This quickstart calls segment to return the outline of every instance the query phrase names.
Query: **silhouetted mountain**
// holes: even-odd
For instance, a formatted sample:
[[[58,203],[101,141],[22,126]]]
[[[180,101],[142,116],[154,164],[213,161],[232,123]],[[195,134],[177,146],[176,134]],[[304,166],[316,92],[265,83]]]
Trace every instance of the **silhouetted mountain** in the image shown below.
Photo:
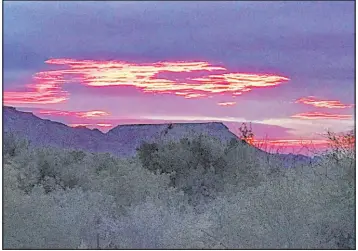
[[[231,132],[224,124],[218,122],[202,123],[184,123],[160,124],[120,125],[112,129],[108,133],[103,133],[97,129],[92,130],[85,127],[70,127],[61,123],[39,118],[31,113],[19,111],[12,107],[3,106],[3,114],[4,132],[12,132],[18,136],[29,140],[33,145],[40,146],[49,146],[78,149],[94,152],[109,152],[119,156],[132,156],[143,141],[150,142],[155,142],[160,139],[165,140],[179,140],[190,133],[197,134],[204,133],[223,140],[237,139],[237,136]]]
[[[31,113],[29,112],[21,112],[12,107],[3,107],[3,120],[4,132],[12,132],[18,136],[29,140],[33,145],[40,146],[51,146],[63,148],[70,148],[81,149],[94,152],[110,152],[114,149],[118,149],[119,142],[114,139],[108,140],[108,136],[98,130],[93,130],[83,127],[73,128],[61,123],[39,118]]]
[[[64,124],[45,119],[41,119],[30,112],[25,112],[19,111],[12,107],[3,106],[3,118],[4,132],[11,132],[22,138],[29,140],[33,146],[48,146],[77,149],[92,152],[108,152],[118,156],[123,156],[127,157],[135,155],[137,149],[144,141],[152,143],[161,140],[165,141],[172,140],[179,140],[188,135],[207,134],[224,141],[228,141],[232,139],[237,139],[240,144],[247,145],[243,142],[222,123],[218,122],[198,123],[182,123],[160,124],[146,124],[120,125],[112,129],[106,133],[103,133],[97,129],[89,129],[85,127],[70,127]],[[271,154],[256,148],[256,153],[258,157],[274,156],[283,160],[288,167],[292,163],[300,162],[305,163],[312,161],[312,158],[303,155],[283,154]]]

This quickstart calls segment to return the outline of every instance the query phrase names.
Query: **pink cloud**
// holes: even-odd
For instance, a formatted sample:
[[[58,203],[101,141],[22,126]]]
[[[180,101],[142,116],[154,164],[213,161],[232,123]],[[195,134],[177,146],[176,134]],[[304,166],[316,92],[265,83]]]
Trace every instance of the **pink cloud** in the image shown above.
[[[352,117],[352,115],[333,114],[329,113],[319,112],[306,112],[297,114],[290,116],[293,118],[311,120],[324,119],[331,119],[338,120],[347,119],[351,119]]]
[[[68,111],[52,110],[48,110],[40,109],[42,110],[34,111],[35,114],[43,115],[58,116],[68,117],[87,118],[93,118],[106,116],[111,115],[107,112],[98,110],[88,111],[77,112],[75,111]]]
[[[43,104],[58,103],[66,101],[69,97],[69,93],[63,90],[63,84],[80,84],[85,86],[100,87],[106,87],[110,86],[121,87],[134,87],[144,93],[172,94],[186,98],[196,98],[207,97],[217,94],[230,94],[233,96],[237,96],[256,88],[271,87],[277,86],[289,80],[288,78],[282,76],[265,74],[256,74],[229,72],[224,67],[211,65],[207,62],[200,61],[186,62],[160,62],[148,64],[140,64],[121,61],[102,61],[67,59],[50,59],[45,62],[51,65],[60,65],[67,68],[59,70],[50,70],[36,73],[34,76],[34,83],[27,86],[28,90],[15,92],[4,92],[4,102],[7,104]],[[178,73],[183,73],[187,77],[183,78],[172,79],[164,76],[159,77],[163,72]],[[201,72],[201,77],[194,77],[189,74]],[[204,76],[203,72],[210,75]],[[211,75],[210,72],[217,72]]]
[[[24,91],[4,91],[4,103],[7,104],[52,104],[65,102],[69,98],[69,94],[65,91],[61,90],[61,89],[57,84],[50,80],[46,79],[42,80],[35,80],[35,83],[27,85],[28,90]]]
[[[254,139],[253,145],[262,150],[273,153],[277,153],[286,154],[290,153],[308,155],[314,155],[323,152],[329,148],[329,144],[328,140],[322,139],[277,139],[273,140],[267,139]]]
[[[341,109],[354,107],[354,105],[352,104],[344,104],[337,100],[328,100],[320,99],[316,97],[312,96],[307,96],[309,97],[303,97],[296,100],[295,103],[300,103],[310,105],[321,108],[332,108]]]

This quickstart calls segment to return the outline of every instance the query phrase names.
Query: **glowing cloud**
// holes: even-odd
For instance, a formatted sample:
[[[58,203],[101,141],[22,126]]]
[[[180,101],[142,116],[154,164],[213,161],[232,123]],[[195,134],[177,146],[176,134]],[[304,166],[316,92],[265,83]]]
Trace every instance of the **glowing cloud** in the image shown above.
[[[110,115],[108,112],[95,110],[93,111],[86,111],[82,112],[68,111],[50,110],[41,110],[37,112],[35,112],[35,113],[43,115],[47,115],[54,116],[52,115],[59,116],[71,117],[86,118],[93,118],[106,116]]]
[[[221,102],[217,103],[219,106],[232,106],[236,104],[236,102]]]
[[[273,145],[278,146],[286,146],[290,147],[295,146],[301,146],[309,144],[318,145],[328,145],[328,141],[327,140],[311,139],[303,139],[299,140],[295,139],[277,139],[273,140],[254,140],[255,144],[265,144],[273,146]]]
[[[291,116],[292,118],[303,119],[315,120],[316,119],[332,119],[336,120],[345,119],[351,119],[352,117],[352,115],[333,114],[320,112],[307,112],[305,113],[301,113]]]
[[[45,62],[51,65],[60,65],[66,69],[44,71],[36,73],[33,78],[35,83],[27,86],[30,90],[15,92],[4,92],[5,103],[12,104],[28,103],[41,104],[57,103],[62,102],[68,99],[68,93],[61,89],[63,84],[78,84],[101,87],[108,86],[132,86],[137,88],[146,93],[172,94],[186,98],[194,98],[207,97],[213,94],[231,93],[233,96],[237,96],[256,88],[269,87],[273,87],[289,80],[288,78],[280,76],[264,74],[230,73],[225,67],[211,65],[207,62],[198,61],[190,62],[160,62],[148,64],[139,64],[120,61],[102,61],[86,60],[64,59],[50,59]],[[160,77],[159,73],[182,73],[186,76],[180,80],[167,77]],[[201,77],[189,77],[194,72],[199,72],[208,74],[214,71],[217,73]]]
[[[303,97],[296,100],[295,103],[301,103],[314,106],[316,107],[325,108],[335,108],[339,109],[350,108],[354,106],[353,104],[347,105],[349,104],[344,104],[337,100],[328,100],[320,99],[316,97],[312,96],[307,96],[309,97]]]
[[[265,151],[273,153],[291,153],[309,155],[313,155],[328,149],[329,147],[329,141],[325,139],[277,139],[273,140],[265,139],[259,140],[254,140],[253,145],[258,148]]]
[[[248,92],[255,88],[273,87],[281,84],[289,80],[288,78],[280,76],[264,74],[256,74],[234,73],[227,73],[219,75],[210,75],[205,77],[192,79],[202,84],[202,90],[214,93],[224,93],[230,92],[234,95],[240,95],[244,92]]]
[[[245,119],[246,118],[236,117],[229,117],[225,116],[223,117],[203,116],[184,116],[158,115],[152,115],[148,116],[140,116],[137,118],[142,119],[148,120],[169,121],[177,121],[177,122],[181,121],[188,122],[186,121],[195,122],[199,121],[204,122],[216,121],[219,122],[250,122]]]
[[[95,111],[82,112],[78,112],[78,116],[83,118],[87,118],[100,117],[106,116],[110,115],[110,114],[104,111],[99,111],[95,110]]]
[[[17,91],[4,92],[4,103],[7,104],[51,104],[65,102],[68,98],[68,92],[62,91],[58,85],[50,82],[45,83],[46,80],[36,82],[35,84],[30,84],[26,86],[29,90],[27,91]]]

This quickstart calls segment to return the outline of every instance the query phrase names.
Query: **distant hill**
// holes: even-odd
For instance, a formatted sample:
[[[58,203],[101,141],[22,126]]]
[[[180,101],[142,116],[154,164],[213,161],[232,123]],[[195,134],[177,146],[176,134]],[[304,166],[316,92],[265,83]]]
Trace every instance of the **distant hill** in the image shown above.
[[[198,123],[178,123],[156,124],[145,124],[119,125],[106,133],[101,132],[97,129],[89,129],[85,127],[70,127],[64,124],[45,119],[41,119],[30,112],[22,112],[13,107],[3,106],[3,127],[4,132],[12,132],[21,138],[27,139],[35,146],[49,146],[61,148],[76,149],[92,152],[108,152],[120,157],[130,157],[136,155],[136,150],[144,141],[149,142],[154,142],[172,140],[176,141],[181,139],[189,134],[193,135],[204,134],[210,135],[223,141],[229,141],[236,138],[240,144],[245,144],[222,123],[218,122]],[[262,159],[269,156],[274,156],[284,161],[285,166],[290,166],[290,163],[297,162],[307,163],[312,161],[312,158],[303,155],[283,154],[271,154],[255,148],[258,157]]]
[[[63,148],[70,148],[79,149],[92,152],[109,152],[118,156],[133,156],[140,145],[143,141],[151,142],[155,142],[160,139],[165,140],[178,140],[184,137],[190,133],[198,134],[202,133],[210,135],[222,140],[239,139],[224,124],[219,122],[197,123],[150,124],[130,125],[120,125],[112,129],[105,134],[96,129],[90,129],[83,127],[77,127],[73,128],[61,123],[39,118],[30,112],[24,112],[16,110],[16,108],[3,106],[3,120],[4,132],[12,132],[22,138],[28,139],[33,145],[40,146],[51,146]]]

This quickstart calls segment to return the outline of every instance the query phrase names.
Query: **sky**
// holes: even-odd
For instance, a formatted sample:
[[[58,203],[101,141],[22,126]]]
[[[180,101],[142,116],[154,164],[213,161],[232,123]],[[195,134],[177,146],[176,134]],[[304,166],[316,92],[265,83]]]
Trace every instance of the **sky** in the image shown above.
[[[31,111],[39,117],[61,122],[71,126],[81,125],[106,131],[120,124],[152,124],[172,122],[193,122],[222,121],[236,134],[242,122],[251,123],[256,139],[297,148],[303,141],[318,146],[323,144],[323,133],[328,129],[338,132],[346,132],[354,127],[355,43],[354,2],[305,1],[271,2],[246,1],[210,2],[153,2],[36,2],[3,2],[4,105],[16,107],[20,110]]]

